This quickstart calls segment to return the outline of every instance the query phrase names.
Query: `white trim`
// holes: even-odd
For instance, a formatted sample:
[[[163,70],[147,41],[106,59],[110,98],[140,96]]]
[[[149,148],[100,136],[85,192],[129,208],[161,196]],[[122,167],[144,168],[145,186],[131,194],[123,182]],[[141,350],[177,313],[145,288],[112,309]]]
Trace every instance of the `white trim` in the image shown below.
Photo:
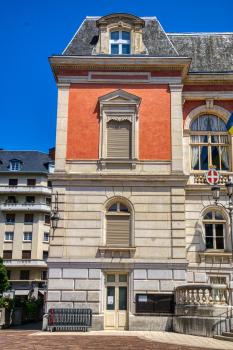
[[[233,98],[233,92],[231,91],[190,91],[188,92],[184,92],[182,93],[182,97],[186,100],[204,100],[212,98],[218,100],[216,99],[232,100]]]
[[[129,47],[129,54],[131,54],[131,32],[128,30],[121,30],[117,29],[117,30],[113,28],[113,29],[109,31],[109,53],[112,54],[111,51],[111,45],[118,45],[118,54],[115,55],[122,55],[122,45],[128,45]],[[118,32],[119,34],[119,39],[117,40],[111,39],[111,34],[114,32]],[[125,32],[126,32],[130,34],[130,40],[122,39],[122,33]]]

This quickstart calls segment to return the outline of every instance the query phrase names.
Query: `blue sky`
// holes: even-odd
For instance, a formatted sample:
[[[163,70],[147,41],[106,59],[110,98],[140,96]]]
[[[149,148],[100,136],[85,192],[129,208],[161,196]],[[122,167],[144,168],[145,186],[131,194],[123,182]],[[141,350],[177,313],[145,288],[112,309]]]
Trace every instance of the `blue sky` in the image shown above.
[[[53,54],[61,54],[86,16],[103,16],[110,13],[119,12],[131,13],[138,16],[156,16],[166,32],[233,32],[232,14],[233,10],[233,0],[223,0],[219,2],[215,0],[177,1],[127,1],[118,0],[116,4],[111,1],[49,0],[2,0],[0,4],[1,48],[1,82],[0,86],[1,106],[1,114],[0,118],[1,132],[0,148],[7,150],[37,150],[46,152],[55,145],[57,96],[57,90],[54,78],[47,58]]]

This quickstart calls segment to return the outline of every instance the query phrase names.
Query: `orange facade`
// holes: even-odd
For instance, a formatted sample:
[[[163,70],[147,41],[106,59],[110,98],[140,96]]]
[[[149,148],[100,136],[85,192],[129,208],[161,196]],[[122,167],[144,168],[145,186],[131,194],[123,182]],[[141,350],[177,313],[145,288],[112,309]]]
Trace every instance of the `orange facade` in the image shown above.
[[[99,122],[100,114],[98,98],[113,91],[121,89],[142,98],[139,110],[139,158],[142,160],[171,160],[171,139],[170,94],[169,85],[160,85],[124,84],[90,84],[70,84],[69,97],[68,122],[67,145],[67,159],[91,159],[95,160],[99,158]]]

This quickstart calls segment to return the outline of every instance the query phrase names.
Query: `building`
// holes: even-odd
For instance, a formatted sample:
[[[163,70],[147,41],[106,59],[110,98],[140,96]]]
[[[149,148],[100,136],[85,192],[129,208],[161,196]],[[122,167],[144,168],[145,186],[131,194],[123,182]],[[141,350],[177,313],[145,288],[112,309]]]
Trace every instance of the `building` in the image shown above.
[[[52,192],[51,183],[48,179],[48,174],[54,172],[54,161],[48,154],[36,151],[8,151],[0,150],[0,199],[1,203],[0,218],[0,256],[3,256],[5,266],[12,291],[17,295],[26,297],[31,296],[37,297],[44,295],[44,285],[47,279],[47,267],[46,260],[48,256],[50,229],[51,196]]]
[[[184,322],[186,315],[181,309],[178,321],[178,305],[206,305],[212,309],[209,314],[216,316],[225,311],[225,305],[233,303],[232,294],[233,285],[231,231],[228,211],[219,205],[214,204],[210,186],[206,181],[204,174],[211,166],[220,171],[221,203],[227,203],[225,182],[232,180],[232,137],[225,128],[233,108],[233,33],[181,34],[165,33],[156,17],[140,18],[130,14],[118,13],[100,17],[86,17],[78,30],[62,54],[51,56],[50,62],[58,89],[58,104],[55,173],[49,176],[53,183],[53,193],[58,193],[58,208],[59,220],[50,243],[47,309],[55,307],[90,307],[93,311],[93,329],[173,330],[176,322]],[[176,321],[173,316],[176,303]],[[187,313],[188,318],[194,315]]]

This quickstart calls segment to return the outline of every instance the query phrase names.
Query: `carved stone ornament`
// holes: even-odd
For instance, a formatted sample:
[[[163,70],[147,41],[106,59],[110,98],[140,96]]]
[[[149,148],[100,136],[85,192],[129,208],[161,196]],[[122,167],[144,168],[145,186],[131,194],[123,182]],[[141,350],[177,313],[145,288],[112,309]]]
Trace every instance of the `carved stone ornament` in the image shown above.
[[[132,122],[132,117],[130,116],[107,116],[107,122],[111,121],[112,120],[119,122],[124,121],[128,121]]]

